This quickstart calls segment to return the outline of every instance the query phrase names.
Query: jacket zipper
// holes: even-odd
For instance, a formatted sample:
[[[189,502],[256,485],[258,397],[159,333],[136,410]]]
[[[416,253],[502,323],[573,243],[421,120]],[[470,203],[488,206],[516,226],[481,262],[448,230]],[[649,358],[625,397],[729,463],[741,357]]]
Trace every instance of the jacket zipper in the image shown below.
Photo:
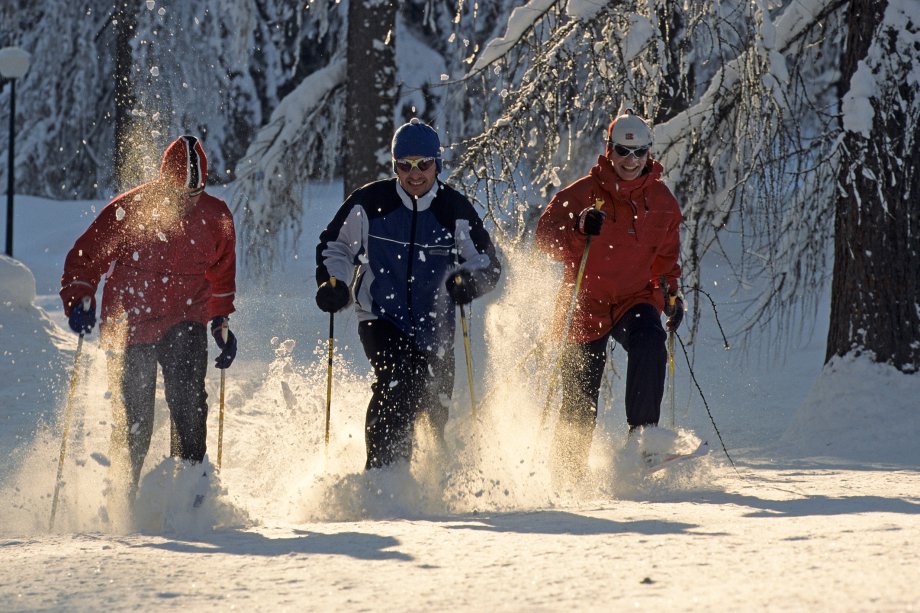
[[[413,268],[417,228],[417,197],[411,196],[413,206],[413,210],[410,234],[410,240],[408,252],[407,273],[407,313],[410,325],[410,329],[414,335],[415,326],[415,322],[413,314],[412,290],[413,286]]]

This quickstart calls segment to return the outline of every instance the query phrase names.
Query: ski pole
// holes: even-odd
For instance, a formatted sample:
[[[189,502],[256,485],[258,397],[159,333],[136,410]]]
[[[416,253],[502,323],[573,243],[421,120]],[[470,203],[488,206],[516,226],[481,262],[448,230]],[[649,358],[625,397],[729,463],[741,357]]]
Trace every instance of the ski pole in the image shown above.
[[[475,421],[478,416],[477,406],[475,398],[472,369],[470,342],[465,310],[464,306],[459,304],[462,331],[464,343],[466,362],[470,395],[472,415]],[[460,282],[459,274],[456,281]]]
[[[592,235],[588,235],[577,273],[572,298],[566,315],[566,319],[561,337],[563,344],[567,342],[567,338],[572,324],[582,281],[591,244]],[[541,431],[547,418],[550,404],[553,395],[555,391],[555,385],[561,365],[561,355],[557,355],[551,375],[549,389],[541,417]],[[594,210],[600,210],[604,202],[602,198],[595,198]]]
[[[668,375],[670,387],[669,392],[669,416],[670,426],[672,430],[675,428],[675,374],[674,351],[675,335],[674,331],[669,329],[668,334],[667,346],[668,358]],[[668,294],[666,278],[662,275],[660,282],[665,302],[668,308],[668,312],[673,313],[677,298],[677,294]]]
[[[675,381],[676,379],[675,372],[674,349],[675,337],[673,329],[668,336],[668,367],[670,383],[669,398],[669,416],[671,430],[675,429]]]
[[[325,414],[325,434],[324,438],[325,444],[325,450],[328,456],[328,450],[330,435],[331,398],[332,388],[333,365],[334,347],[334,313],[330,313],[329,318],[328,357],[327,382],[327,388]],[[329,281],[331,286],[335,288],[336,280],[333,275]]]
[[[223,425],[224,421],[225,393],[225,379],[226,369],[221,369],[220,381],[219,402],[219,418],[218,441],[217,466],[218,472],[221,468],[222,458]],[[226,344],[228,338],[229,326],[227,319],[225,318],[222,324],[222,328],[221,332],[224,343]]]
[[[80,332],[77,347],[74,358],[74,364],[65,409],[64,425],[61,446],[53,496],[52,505],[49,523],[49,531],[53,529],[58,504],[60,488],[62,484],[62,479],[63,467],[66,451],[67,442],[69,435],[72,405],[78,379],[78,367],[84,339],[84,332]],[[88,311],[91,305],[91,300],[88,296],[83,299],[83,307],[85,311]]]

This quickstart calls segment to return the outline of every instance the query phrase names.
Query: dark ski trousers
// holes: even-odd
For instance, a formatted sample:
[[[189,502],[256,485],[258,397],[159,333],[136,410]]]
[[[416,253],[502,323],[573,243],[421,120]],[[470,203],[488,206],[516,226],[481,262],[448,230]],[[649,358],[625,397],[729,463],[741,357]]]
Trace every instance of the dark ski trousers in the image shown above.
[[[454,381],[454,358],[451,346],[441,358],[435,353],[420,350],[411,339],[392,323],[381,319],[359,322],[359,336],[366,355],[374,370],[375,381],[372,385],[372,397],[367,410],[365,432],[367,456],[366,469],[377,468],[411,458],[415,422],[422,414],[427,414],[437,440],[442,441],[448,417],[448,404],[452,393]]]
[[[627,351],[627,364],[625,394],[625,405],[627,422],[631,428],[658,424],[666,374],[667,350],[665,345],[666,337],[657,309],[652,304],[638,304],[629,310],[614,326],[609,333],[598,339],[585,343],[568,344],[563,351],[561,369],[563,399],[559,425],[554,442],[555,453],[562,463],[577,471],[586,464],[597,416],[597,404],[605,363],[608,338],[612,336]]]
[[[196,322],[182,322],[173,327],[155,344],[129,345],[124,351],[110,356],[108,365],[113,393],[118,390],[115,396],[112,447],[117,452],[127,449],[130,463],[131,479],[130,492],[136,491],[143,463],[148,452],[153,431],[157,366],[162,368],[165,396],[170,414],[171,436],[170,453],[172,457],[201,463],[206,451],[207,418],[208,410],[205,383],[208,354],[206,325]]]

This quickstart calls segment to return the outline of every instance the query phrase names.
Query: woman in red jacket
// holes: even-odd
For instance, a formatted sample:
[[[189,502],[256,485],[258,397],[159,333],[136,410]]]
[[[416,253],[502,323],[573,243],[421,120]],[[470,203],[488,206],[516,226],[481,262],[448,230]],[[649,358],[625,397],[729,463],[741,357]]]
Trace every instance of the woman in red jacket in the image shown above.
[[[564,263],[564,280],[558,296],[555,323],[565,342],[559,369],[563,396],[559,422],[553,444],[554,454],[568,474],[577,479],[584,471],[596,421],[599,390],[606,359],[606,345],[611,335],[628,353],[625,406],[630,432],[639,427],[657,425],[666,371],[666,335],[659,316],[665,310],[668,330],[676,330],[685,310],[678,292],[681,211],[676,200],[661,178],[662,166],[649,155],[653,132],[645,121],[628,110],[609,125],[605,156],[600,156],[589,174],[557,193],[539,219],[536,233],[537,245],[551,257]],[[579,292],[573,296],[583,257],[587,252]]]
[[[236,355],[236,338],[227,328],[228,315],[234,311],[235,279],[235,229],[231,213],[223,201],[204,192],[208,164],[201,143],[193,136],[181,136],[165,150],[158,179],[126,192],[111,201],[78,239],[66,257],[60,293],[71,328],[79,334],[90,333],[96,322],[95,294],[101,276],[105,278],[100,328],[102,343],[107,348],[110,388],[113,392],[113,419],[112,448],[119,466],[130,463],[130,500],[135,493],[153,430],[157,364],[162,367],[166,400],[171,414],[171,456],[195,463],[202,462],[206,448],[207,396],[204,383],[207,365],[207,322],[211,321],[211,332],[222,351],[215,366],[227,369]]]

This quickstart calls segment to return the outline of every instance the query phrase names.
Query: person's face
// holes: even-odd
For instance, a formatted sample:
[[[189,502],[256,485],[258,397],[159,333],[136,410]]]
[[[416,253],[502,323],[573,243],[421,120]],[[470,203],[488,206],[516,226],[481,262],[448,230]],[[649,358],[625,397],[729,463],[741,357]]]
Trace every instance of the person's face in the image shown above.
[[[192,210],[197,204],[201,196],[201,192],[191,194],[185,194],[183,201],[184,205],[183,209],[186,214]]]
[[[177,203],[176,208],[179,218],[184,218],[195,208],[201,196],[201,192],[194,193],[183,190],[176,190],[173,194],[174,201]]]
[[[396,173],[399,183],[408,194],[417,198],[428,192],[435,183],[437,175],[437,163],[434,157],[409,156],[395,160]]]
[[[618,176],[622,179],[627,181],[635,179],[639,177],[647,162],[649,149],[648,147],[629,148],[622,145],[614,145],[608,158]]]
[[[169,186],[164,190],[162,199],[156,208],[155,214],[159,215],[162,223],[171,224],[176,222],[184,218],[194,209],[201,197],[201,192],[195,193],[191,193],[187,190]]]

